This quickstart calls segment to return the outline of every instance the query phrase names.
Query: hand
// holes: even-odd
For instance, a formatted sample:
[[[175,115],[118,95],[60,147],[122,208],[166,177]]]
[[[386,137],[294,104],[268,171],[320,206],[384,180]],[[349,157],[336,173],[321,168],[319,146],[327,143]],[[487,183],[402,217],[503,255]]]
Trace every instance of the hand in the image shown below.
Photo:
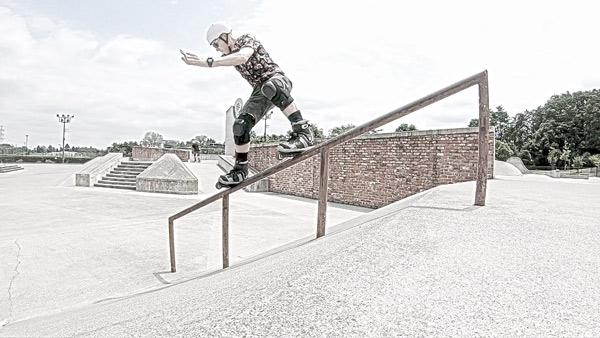
[[[184,56],[181,58],[186,64],[191,65],[193,65],[205,67],[208,67],[206,60],[192,53],[184,52],[184,51],[180,49],[180,53]]]

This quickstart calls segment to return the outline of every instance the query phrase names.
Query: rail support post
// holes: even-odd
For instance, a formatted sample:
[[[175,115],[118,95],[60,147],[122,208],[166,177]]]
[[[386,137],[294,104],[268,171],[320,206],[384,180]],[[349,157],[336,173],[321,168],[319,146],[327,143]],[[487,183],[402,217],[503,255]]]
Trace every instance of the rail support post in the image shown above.
[[[229,195],[224,195],[222,203],[222,248],[223,268],[229,267],[229,233],[228,228],[229,230]]]
[[[172,273],[176,272],[175,250],[174,235],[174,221],[170,219],[169,220],[169,235],[170,255],[171,271]]]
[[[479,83],[479,127],[478,158],[477,181],[476,188],[475,205],[480,206],[485,206],[488,171],[489,138],[489,103],[488,80],[487,70],[485,71],[482,78]]]
[[[317,234],[317,238],[321,237],[325,235],[326,222],[327,202],[328,189],[328,185],[329,157],[329,148],[323,148],[320,153],[320,173],[319,194],[318,211]]]

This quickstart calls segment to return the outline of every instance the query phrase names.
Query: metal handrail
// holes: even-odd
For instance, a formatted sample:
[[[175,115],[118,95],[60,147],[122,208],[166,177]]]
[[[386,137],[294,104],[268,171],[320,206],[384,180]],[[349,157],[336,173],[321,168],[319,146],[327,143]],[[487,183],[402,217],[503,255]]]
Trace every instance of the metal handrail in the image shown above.
[[[174,221],[217,200],[222,199],[222,218],[223,268],[227,268],[229,264],[229,237],[228,233],[229,217],[229,195],[244,188],[320,153],[321,159],[317,230],[317,239],[325,234],[325,228],[328,184],[329,152],[331,148],[357,137],[373,129],[377,128],[457,93],[475,85],[479,85],[479,148],[477,180],[475,199],[475,205],[484,207],[488,174],[489,104],[488,81],[487,69],[485,70],[406,105],[390,112],[334,138],[328,140],[286,161],[280,163],[248,178],[236,186],[219,192],[177,213],[169,218],[169,236],[171,267],[171,272],[176,272],[174,240]]]

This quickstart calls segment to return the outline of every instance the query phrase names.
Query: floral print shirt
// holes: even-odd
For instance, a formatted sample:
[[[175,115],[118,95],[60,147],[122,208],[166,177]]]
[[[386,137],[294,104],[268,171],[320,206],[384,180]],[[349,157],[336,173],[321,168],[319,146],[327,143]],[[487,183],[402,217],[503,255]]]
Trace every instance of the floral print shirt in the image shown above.
[[[235,66],[235,69],[254,87],[266,81],[276,74],[285,75],[279,67],[271,58],[262,45],[253,35],[247,34],[239,37],[236,41],[234,50],[231,52],[236,52],[246,47],[252,48],[255,51],[245,64]]]

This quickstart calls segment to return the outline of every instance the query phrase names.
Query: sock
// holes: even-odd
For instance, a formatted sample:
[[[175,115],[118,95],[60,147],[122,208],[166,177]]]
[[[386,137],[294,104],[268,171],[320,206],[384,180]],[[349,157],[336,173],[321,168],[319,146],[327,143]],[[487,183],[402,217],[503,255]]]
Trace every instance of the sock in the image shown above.
[[[303,120],[303,118],[301,114],[300,110],[297,111],[288,116],[288,120],[293,124],[294,123]]]
[[[240,153],[236,152],[236,162],[244,162],[248,160],[248,153]]]

